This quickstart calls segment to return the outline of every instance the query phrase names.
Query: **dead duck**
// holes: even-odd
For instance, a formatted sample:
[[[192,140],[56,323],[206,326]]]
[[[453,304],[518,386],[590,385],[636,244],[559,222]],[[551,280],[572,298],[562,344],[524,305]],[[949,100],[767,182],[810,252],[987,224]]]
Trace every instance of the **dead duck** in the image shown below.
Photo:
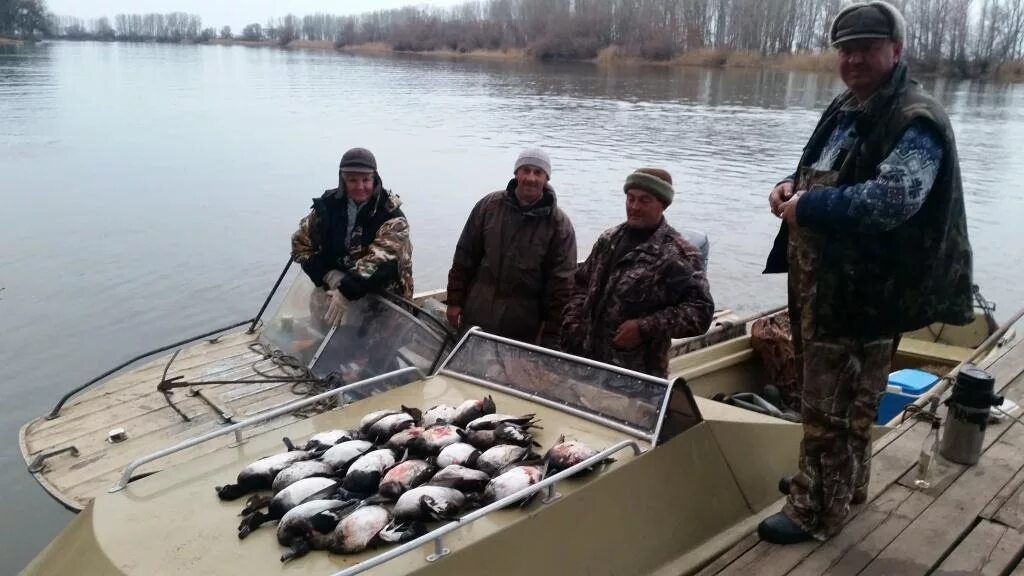
[[[512,445],[498,445],[483,452],[477,460],[477,468],[482,471],[493,477],[497,475],[503,470],[516,463],[525,461],[536,457],[529,448]]]
[[[279,522],[277,528],[277,538],[280,545],[289,549],[281,555],[281,561],[285,562],[305,555],[310,549],[306,539],[307,534],[312,530],[311,518],[323,512],[334,511],[340,511],[354,507],[358,501],[344,500],[330,500],[318,499],[305,502],[286,512]]]
[[[432,460],[406,460],[397,464],[385,473],[380,482],[378,490],[380,496],[394,500],[398,498],[405,492],[425,483],[433,477],[437,471],[437,467]]]
[[[457,408],[442,404],[431,407],[423,413],[422,420],[423,426],[429,426],[440,422],[447,423],[453,423],[457,413]]]
[[[484,490],[484,502],[495,502],[512,495],[541,481],[545,475],[545,471],[543,465],[515,465],[505,470],[490,481]]]
[[[353,431],[336,429],[317,433],[310,437],[304,446],[304,450],[314,452],[322,452],[327,450],[335,445],[348,441],[356,439],[357,435]]]
[[[238,538],[243,539],[253,530],[265,523],[280,519],[291,509],[307,501],[323,499],[337,492],[339,485],[336,479],[316,477],[300,480],[287,487],[277,494],[269,501],[267,514],[256,510],[246,515],[238,526]]]
[[[408,446],[411,451],[422,456],[436,456],[447,446],[461,442],[465,432],[461,429],[451,424],[437,423],[424,429],[423,433],[418,437],[409,442]]]
[[[561,435],[554,446],[549,449],[544,458],[548,463],[550,472],[556,473],[581,463],[597,455],[598,451],[577,440],[566,440],[565,436]],[[585,473],[600,465],[615,461],[609,458],[597,463],[577,474]]]
[[[314,477],[329,477],[335,474],[334,468],[328,463],[318,460],[304,460],[295,463],[284,469],[276,475],[272,483],[271,489],[276,494],[288,486],[302,479]]]
[[[388,509],[379,505],[366,505],[349,512],[326,511],[311,517],[312,528],[307,537],[307,544],[311,549],[327,550],[334,553],[349,554],[361,552],[382,542],[396,543],[408,541],[424,533],[425,529],[421,523],[412,523],[396,524],[392,522],[392,516]]]
[[[471,468],[475,468],[477,460],[480,454],[479,450],[470,444],[461,442],[446,446],[440,452],[437,458],[437,463],[440,468],[444,468],[451,465],[459,465]]]
[[[520,416],[515,416],[497,413],[484,415],[471,421],[466,426],[467,431],[482,430],[488,430],[495,429],[501,422],[507,422],[525,429],[531,427],[542,428],[536,424],[540,421],[535,419],[535,414],[528,414]]]
[[[275,478],[282,470],[297,462],[311,459],[313,455],[307,451],[290,449],[293,448],[288,441],[289,451],[262,458],[244,467],[237,475],[236,483],[214,487],[220,500],[234,500],[244,495],[261,490],[270,489]]]
[[[343,488],[351,493],[369,495],[376,492],[385,473],[396,464],[396,457],[392,450],[385,448],[366,453],[349,466],[342,482]]]
[[[411,522],[437,520],[449,520],[457,518],[458,514],[466,507],[468,500],[465,494],[456,489],[439,486],[420,486],[404,493],[397,501],[394,507],[395,518],[399,522]]]
[[[467,400],[461,404],[456,408],[455,415],[451,422],[461,428],[465,428],[468,423],[487,414],[493,414],[496,410],[496,406],[490,395],[484,398],[477,400]]]
[[[373,447],[373,443],[363,440],[351,440],[334,446],[321,455],[319,459],[328,464],[337,472],[343,472],[354,461],[364,454],[370,451]]]
[[[379,421],[386,417],[404,413],[412,417],[414,423],[420,421],[421,415],[419,409],[402,406],[399,410],[385,410],[373,412],[363,417],[360,422],[359,432],[365,437],[369,435],[371,427]]]
[[[456,464],[452,464],[439,471],[426,483],[431,486],[439,486],[456,489],[464,493],[478,493],[483,491],[491,479],[489,475],[482,471],[469,468]]]

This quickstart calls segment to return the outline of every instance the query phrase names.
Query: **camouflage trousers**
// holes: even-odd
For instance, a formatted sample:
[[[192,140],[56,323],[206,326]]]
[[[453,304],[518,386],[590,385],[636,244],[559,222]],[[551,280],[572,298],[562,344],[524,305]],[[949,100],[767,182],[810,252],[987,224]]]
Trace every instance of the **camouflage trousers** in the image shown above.
[[[800,449],[799,472],[791,481],[789,498],[783,511],[801,527],[819,539],[825,539],[838,532],[849,513],[851,501],[865,499],[870,476],[871,430],[876,418],[878,403],[885,390],[894,346],[894,339],[867,341],[840,339],[821,341],[804,339],[802,343],[803,363],[802,415],[804,434]]]
[[[801,410],[804,432],[800,450],[799,471],[790,484],[790,494],[783,512],[805,530],[819,539],[829,538],[839,531],[849,513],[851,501],[865,499],[870,476],[871,430],[876,419],[878,404],[885,390],[897,338],[893,337],[874,340],[832,337],[820,334],[815,323],[817,304],[816,270],[825,237],[806,229],[791,229],[789,251],[789,307],[794,353],[801,392]],[[834,185],[836,173],[805,170],[800,179],[813,195],[815,185]]]

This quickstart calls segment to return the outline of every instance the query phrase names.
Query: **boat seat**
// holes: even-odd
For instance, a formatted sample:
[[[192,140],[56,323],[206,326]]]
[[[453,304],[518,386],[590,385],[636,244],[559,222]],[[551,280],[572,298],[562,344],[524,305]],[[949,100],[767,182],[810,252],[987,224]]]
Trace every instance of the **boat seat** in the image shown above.
[[[700,251],[703,268],[707,270],[710,248],[709,238],[707,233],[689,229],[680,229],[679,232],[682,237]]]

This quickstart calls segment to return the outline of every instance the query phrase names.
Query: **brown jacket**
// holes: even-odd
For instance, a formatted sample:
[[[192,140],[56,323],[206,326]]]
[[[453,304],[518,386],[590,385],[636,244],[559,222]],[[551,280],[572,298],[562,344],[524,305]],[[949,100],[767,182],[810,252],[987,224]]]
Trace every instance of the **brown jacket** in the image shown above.
[[[474,206],[458,242],[448,279],[447,294],[448,305],[463,306],[462,326],[478,326],[489,332],[523,341],[558,347],[563,308],[570,296],[577,259],[574,229],[568,217],[558,208],[554,190],[547,186],[541,200],[527,208],[520,207],[515,195],[516,182],[513,178],[506,189],[487,195]]]

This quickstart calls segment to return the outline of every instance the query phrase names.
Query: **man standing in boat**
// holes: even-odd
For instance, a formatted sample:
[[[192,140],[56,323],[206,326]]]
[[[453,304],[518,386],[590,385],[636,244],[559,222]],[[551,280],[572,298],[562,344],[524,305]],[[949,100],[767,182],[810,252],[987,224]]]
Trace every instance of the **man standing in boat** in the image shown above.
[[[872,428],[899,334],[937,322],[964,324],[971,319],[972,254],[968,238],[958,156],[951,125],[942,107],[911,80],[902,56],[905,22],[897,9],[883,1],[853,4],[840,12],[831,25],[830,41],[839,50],[839,72],[848,89],[826,109],[803,152],[797,172],[777,185],[768,197],[772,212],[784,221],[768,261],[765,273],[788,272],[792,335],[802,379],[802,412],[804,431],[797,475],[788,482],[788,501],[782,512],[765,519],[758,528],[762,540],[782,544],[828,538],[839,532],[852,504],[866,501]]]
[[[339,168],[339,185],[313,200],[312,211],[301,220],[299,228],[292,236],[292,256],[319,289],[314,295],[314,307],[322,310],[324,320],[335,326],[339,324],[349,301],[356,300],[369,293],[385,290],[406,298],[413,296],[412,253],[408,223],[402,211],[400,197],[383,188],[374,155],[368,150],[354,147],[343,154]]]
[[[459,239],[448,278],[447,293],[447,320],[455,328],[480,327],[487,332],[552,348],[558,347],[563,308],[568,300],[577,261],[575,233],[569,218],[558,206],[554,189],[549,184],[551,165],[548,155],[541,149],[527,149],[520,154],[514,165],[514,176],[504,189],[487,195],[474,206]]]
[[[671,339],[700,335],[706,332],[714,316],[714,304],[705,275],[699,250],[686,241],[664,218],[663,213],[675,198],[670,173],[659,169],[640,169],[628,176],[623,188],[626,196],[626,222],[604,232],[596,242],[589,256],[576,273],[573,294],[565,311],[561,339],[565,351],[654,376],[666,377],[668,372],[668,356]]]

